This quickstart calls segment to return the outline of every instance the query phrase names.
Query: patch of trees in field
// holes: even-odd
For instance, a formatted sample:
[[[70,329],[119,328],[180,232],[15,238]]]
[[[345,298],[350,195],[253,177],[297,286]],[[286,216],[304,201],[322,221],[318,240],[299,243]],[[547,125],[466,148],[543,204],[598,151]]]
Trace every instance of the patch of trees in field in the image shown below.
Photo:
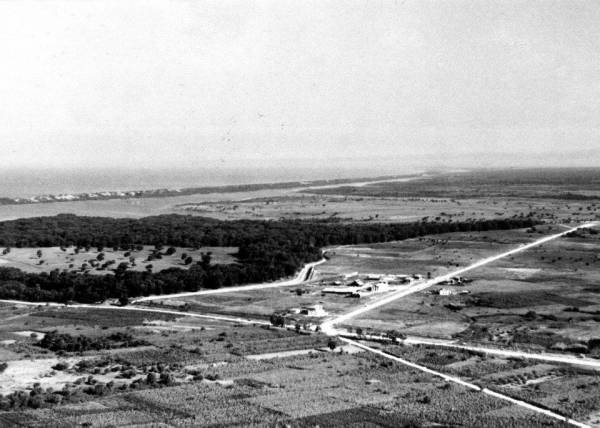
[[[93,360],[81,360],[71,368],[64,362],[53,366],[54,370],[66,370],[70,373],[79,373],[83,375],[93,373],[121,372],[114,379],[105,383],[101,382],[92,375],[80,377],[72,383],[65,384],[62,389],[56,390],[51,387],[45,389],[41,387],[40,383],[35,383],[29,391],[19,390],[0,397],[0,411],[20,411],[28,409],[51,408],[61,404],[78,403],[99,397],[121,392],[151,388],[159,388],[177,385],[174,375],[170,370],[181,370],[180,365],[159,363],[153,366],[146,366],[141,370],[127,363],[117,364],[121,359],[114,360],[111,357]],[[6,413],[0,416],[0,426],[17,426],[16,421],[7,421]],[[196,376],[194,380],[202,380],[202,375]],[[146,376],[136,377],[141,371]]]
[[[149,343],[143,340],[135,339],[131,334],[123,332],[117,332],[109,335],[93,337],[83,335],[75,336],[65,333],[59,333],[56,331],[52,331],[45,334],[44,338],[37,345],[55,352],[83,352],[93,350],[100,350],[148,345]]]
[[[270,281],[294,274],[304,263],[318,260],[321,256],[321,248],[327,246],[383,242],[406,239],[431,234],[521,228],[530,227],[536,224],[536,220],[523,218],[458,222],[372,223],[347,223],[337,220],[307,221],[303,220],[253,221],[248,220],[224,221],[192,216],[170,215],[133,219],[120,219],[60,215],[53,217],[43,217],[0,222],[0,246],[90,246],[129,249],[143,244],[191,247],[212,246],[238,246],[237,263],[225,265],[210,264],[203,260],[186,269],[172,268],[155,273],[130,271],[124,268],[115,268],[114,273],[102,276],[84,275],[56,270],[48,273],[26,273],[14,268],[0,268],[0,298],[34,301],[75,301],[91,303],[117,297],[124,301],[129,297],[199,290],[203,288],[217,288],[242,284]]]

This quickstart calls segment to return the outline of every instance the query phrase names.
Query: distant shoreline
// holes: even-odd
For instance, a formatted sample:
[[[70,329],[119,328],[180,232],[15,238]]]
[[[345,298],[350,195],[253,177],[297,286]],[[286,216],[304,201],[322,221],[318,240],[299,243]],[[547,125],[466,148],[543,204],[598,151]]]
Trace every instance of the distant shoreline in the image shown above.
[[[373,181],[407,179],[422,177],[422,172],[412,174],[352,178],[311,180],[249,184],[190,187],[178,189],[165,189],[114,191],[87,192],[77,193],[46,194],[30,197],[0,197],[0,205],[25,205],[49,203],[123,199],[167,197],[217,193],[231,193],[275,189],[306,188],[318,186],[327,186],[340,185],[363,181]]]

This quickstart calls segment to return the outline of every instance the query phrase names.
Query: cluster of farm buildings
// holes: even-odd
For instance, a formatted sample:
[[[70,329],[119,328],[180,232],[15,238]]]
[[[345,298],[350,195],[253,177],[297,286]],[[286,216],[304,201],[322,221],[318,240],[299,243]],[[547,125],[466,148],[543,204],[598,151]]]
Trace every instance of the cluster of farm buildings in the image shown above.
[[[346,274],[339,280],[334,281],[321,292],[326,293],[340,294],[358,298],[378,293],[388,291],[393,287],[412,284],[416,281],[424,279],[421,275],[416,274],[412,275],[384,274],[378,274],[372,273],[361,275],[356,272]]]
[[[354,297],[359,298],[397,289],[407,286],[424,279],[422,275],[418,274],[405,275],[403,274],[382,274],[376,273],[360,274],[357,272],[352,272],[330,281],[327,286],[321,291],[322,293],[342,295],[348,297]],[[310,317],[323,317],[328,315],[321,304],[313,304],[288,310],[286,315],[302,315]],[[465,294],[470,292],[466,290],[457,291],[455,288],[445,288],[435,289],[427,292],[434,294],[438,294],[442,296],[448,296],[456,294]],[[463,286],[473,280],[457,276],[438,283],[440,285]]]

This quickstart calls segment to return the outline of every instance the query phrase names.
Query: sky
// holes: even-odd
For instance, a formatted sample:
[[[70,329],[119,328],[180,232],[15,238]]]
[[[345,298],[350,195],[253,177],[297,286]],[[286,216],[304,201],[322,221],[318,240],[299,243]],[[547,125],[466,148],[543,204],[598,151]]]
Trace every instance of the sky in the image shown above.
[[[272,165],[291,160],[307,163],[369,162],[374,159],[401,163],[411,159],[441,164],[494,163],[600,164],[600,7],[598,0],[448,1],[407,0],[229,1],[136,1],[50,1],[3,0],[0,9],[0,167],[147,167],[191,167],[211,165]]]

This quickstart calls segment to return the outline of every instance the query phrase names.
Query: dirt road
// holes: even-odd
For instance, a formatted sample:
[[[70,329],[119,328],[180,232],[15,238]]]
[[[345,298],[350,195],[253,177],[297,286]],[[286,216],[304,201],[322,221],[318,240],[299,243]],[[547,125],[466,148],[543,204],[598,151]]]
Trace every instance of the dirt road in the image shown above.
[[[472,264],[449,273],[423,282],[418,282],[413,285],[393,293],[385,297],[335,318],[327,321],[321,325],[321,330],[329,335],[336,335],[337,333],[334,326],[357,316],[368,312],[374,309],[388,304],[394,301],[411,294],[422,291],[441,282],[460,275],[498,260],[543,244],[580,229],[593,227],[598,225],[598,221],[577,226],[556,234],[548,236],[497,255],[486,258]]]
[[[158,300],[204,295],[220,294],[227,293],[248,291],[262,289],[297,285],[307,280],[307,277],[311,275],[315,266],[325,262],[327,260],[323,259],[319,261],[306,264],[297,275],[295,278],[288,280],[278,281],[270,283],[263,283],[232,287],[225,287],[217,289],[203,290],[198,291],[161,295],[150,296],[132,299],[131,303],[137,303]]]
[[[148,308],[132,306],[92,305],[94,304],[63,304],[52,302],[32,302],[13,300],[0,299],[0,303],[4,303],[17,305],[64,308],[97,309],[113,310],[118,311],[132,311],[169,314],[184,317],[191,317],[238,323],[270,325],[270,323],[265,321],[244,318],[215,315],[207,315],[195,313],[155,308]]]
[[[353,340],[341,337],[340,339],[347,343],[370,352],[392,360],[421,371],[444,379],[444,380],[458,384],[470,389],[484,393],[536,412],[581,428],[590,428],[589,425],[584,424],[551,411],[508,396],[479,386],[456,377],[432,370],[428,368],[411,362],[387,353],[378,349],[367,346]]]

